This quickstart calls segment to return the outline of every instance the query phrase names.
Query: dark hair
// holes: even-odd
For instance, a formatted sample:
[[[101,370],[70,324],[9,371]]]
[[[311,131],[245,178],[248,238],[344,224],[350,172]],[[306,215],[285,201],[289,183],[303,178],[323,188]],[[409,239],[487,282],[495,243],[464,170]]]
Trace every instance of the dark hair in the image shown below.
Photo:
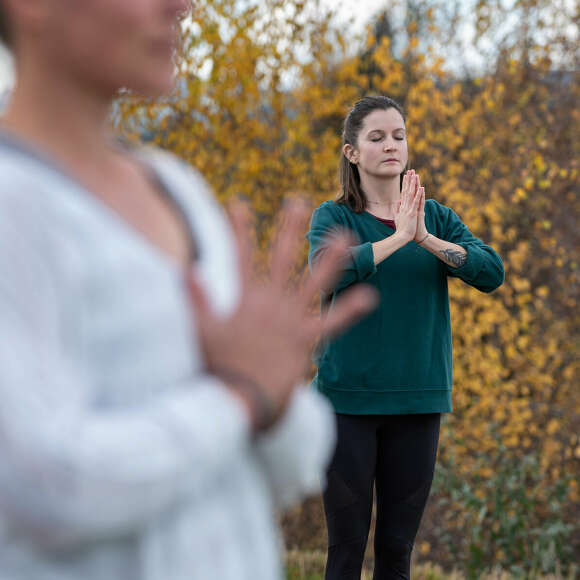
[[[6,47],[10,48],[12,44],[11,31],[6,12],[1,0],[0,1],[0,43],[4,44]]]
[[[375,110],[386,110],[393,108],[398,111],[405,121],[404,109],[394,100],[385,96],[366,96],[356,102],[344,121],[344,127],[342,135],[342,148],[339,169],[339,177],[341,189],[335,200],[339,203],[344,203],[354,211],[359,213],[365,210],[367,205],[367,199],[360,185],[360,177],[357,165],[350,162],[346,157],[343,150],[345,144],[356,146],[361,128],[366,117]]]

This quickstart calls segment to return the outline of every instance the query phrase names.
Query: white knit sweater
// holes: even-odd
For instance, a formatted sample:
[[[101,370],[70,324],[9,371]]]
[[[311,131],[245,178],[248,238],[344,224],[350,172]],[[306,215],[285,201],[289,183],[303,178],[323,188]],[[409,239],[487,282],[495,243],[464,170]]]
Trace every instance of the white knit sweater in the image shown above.
[[[274,512],[275,505],[286,506],[317,489],[335,437],[331,411],[318,395],[300,388],[281,424],[258,440],[252,440],[245,411],[217,379],[204,373],[194,320],[179,267],[53,163],[0,133],[0,580],[271,580],[280,578],[279,537]],[[175,158],[160,152],[141,152],[142,159],[186,213],[200,254],[198,268],[216,309],[225,314],[235,306],[239,289],[234,243],[226,220],[201,179]]]

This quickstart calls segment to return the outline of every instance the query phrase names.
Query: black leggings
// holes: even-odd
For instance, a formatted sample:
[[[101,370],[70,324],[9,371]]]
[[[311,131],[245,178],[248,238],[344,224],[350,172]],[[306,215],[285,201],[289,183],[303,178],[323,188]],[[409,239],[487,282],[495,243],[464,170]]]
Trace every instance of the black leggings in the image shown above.
[[[328,533],[328,556],[325,580],[360,580],[362,565],[370,526],[373,498],[373,483],[375,484],[377,501],[374,552],[375,557],[374,580],[410,579],[410,559],[413,546],[432,483],[439,435],[440,414],[392,415],[349,415],[337,414],[338,439],[336,451],[328,471],[326,489],[323,496]]]

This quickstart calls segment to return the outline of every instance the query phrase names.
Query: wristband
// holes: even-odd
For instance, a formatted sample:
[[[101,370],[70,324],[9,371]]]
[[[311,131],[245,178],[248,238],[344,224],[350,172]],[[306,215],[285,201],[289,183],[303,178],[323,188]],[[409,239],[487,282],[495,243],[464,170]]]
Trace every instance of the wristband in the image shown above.
[[[427,233],[425,237],[421,240],[417,242],[415,242],[419,245],[423,243],[429,236],[431,234]]]
[[[213,370],[213,374],[219,378],[232,385],[233,389],[247,396],[254,412],[254,422],[256,431],[260,431],[265,430],[274,424],[278,416],[277,410],[270,399],[266,396],[264,388],[252,378],[233,369],[221,367]]]

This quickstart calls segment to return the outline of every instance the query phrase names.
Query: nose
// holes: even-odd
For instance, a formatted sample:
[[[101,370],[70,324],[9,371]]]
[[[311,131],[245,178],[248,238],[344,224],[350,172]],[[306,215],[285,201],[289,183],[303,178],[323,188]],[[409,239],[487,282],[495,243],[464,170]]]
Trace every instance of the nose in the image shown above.
[[[383,148],[385,152],[391,150],[396,149],[396,144],[393,138],[391,137],[387,137],[384,142],[384,144]]]

